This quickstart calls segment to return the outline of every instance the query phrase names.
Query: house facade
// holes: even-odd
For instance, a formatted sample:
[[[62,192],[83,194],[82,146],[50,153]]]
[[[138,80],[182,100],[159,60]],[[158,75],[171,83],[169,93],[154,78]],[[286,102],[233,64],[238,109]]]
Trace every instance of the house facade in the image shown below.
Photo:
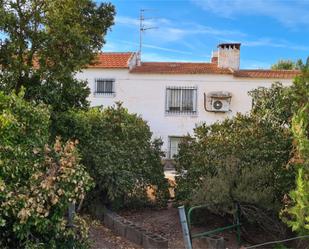
[[[92,106],[110,106],[119,100],[131,112],[139,114],[150,126],[154,137],[159,137],[164,141],[163,148],[167,158],[172,158],[177,152],[180,138],[188,133],[192,134],[194,127],[200,123],[210,124],[234,115],[238,112],[243,113],[250,111],[253,102],[247,92],[258,87],[270,87],[272,83],[278,81],[285,85],[291,85],[294,77],[300,72],[291,70],[247,70],[239,69],[240,53],[240,44],[218,44],[218,50],[212,56],[211,62],[203,63],[157,62],[140,62],[138,53],[101,53],[96,62],[77,75],[79,79],[87,80],[91,91],[89,98]]]

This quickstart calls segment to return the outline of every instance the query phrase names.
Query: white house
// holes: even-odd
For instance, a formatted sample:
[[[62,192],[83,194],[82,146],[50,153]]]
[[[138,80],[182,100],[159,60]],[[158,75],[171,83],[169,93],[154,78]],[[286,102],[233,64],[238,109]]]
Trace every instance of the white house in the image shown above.
[[[130,112],[138,113],[148,122],[155,137],[161,137],[164,143],[163,147],[169,159],[177,152],[179,139],[186,134],[191,133],[196,124],[203,122],[210,124],[216,121],[232,116],[238,112],[247,113],[253,104],[247,92],[260,86],[269,87],[274,81],[279,81],[284,85],[291,85],[293,78],[300,72],[292,70],[247,70],[239,69],[240,59],[240,44],[236,43],[218,44],[218,50],[213,54],[211,62],[203,63],[159,62],[140,62],[138,54],[133,52],[125,53],[100,53],[96,62],[77,75],[78,79],[87,79],[91,90],[90,100],[92,106],[102,105],[107,106],[112,105],[117,101],[121,101]]]

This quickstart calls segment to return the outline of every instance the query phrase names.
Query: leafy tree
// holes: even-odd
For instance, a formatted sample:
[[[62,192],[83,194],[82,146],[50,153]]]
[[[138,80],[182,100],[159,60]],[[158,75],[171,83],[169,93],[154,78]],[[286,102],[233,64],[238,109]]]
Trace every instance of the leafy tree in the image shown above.
[[[259,88],[249,92],[253,99],[253,106],[250,114],[237,116],[209,126],[205,124],[197,127],[194,132],[194,136],[185,138],[180,145],[180,150],[177,159],[177,168],[178,174],[176,192],[176,197],[179,201],[191,204],[206,203],[210,205],[209,210],[222,214],[230,214],[234,212],[235,202],[240,204],[243,217],[249,221],[253,221],[271,232],[282,232],[283,227],[278,219],[278,215],[283,205],[282,199],[294,186],[295,170],[287,166],[292,148],[292,135],[289,130],[294,108],[293,100],[296,96],[291,95],[292,87],[284,87],[279,83],[274,83],[271,88]]]
[[[293,107],[293,102],[291,93],[291,87],[285,87],[279,82],[275,82],[270,88],[264,87],[259,87],[249,92],[249,94],[252,98],[253,106],[252,104],[251,115],[256,116],[261,119],[267,120],[271,122],[276,123],[280,125],[285,125],[290,126],[291,122]]]
[[[287,203],[285,210],[283,210],[282,215],[283,220],[291,227],[293,231],[296,231],[301,234],[305,234],[309,235],[309,68],[304,68],[302,75],[295,78],[294,83],[293,90],[295,102],[299,108],[293,116],[292,125],[292,130],[295,142],[295,155],[292,162],[295,166],[297,170],[296,185],[296,189],[290,192],[291,203]]]
[[[91,176],[95,179],[96,185],[92,195],[93,200],[88,199],[89,203],[103,203],[118,208],[130,205],[142,205],[153,204],[148,201],[146,194],[150,187],[156,190],[154,194],[156,197],[156,205],[165,205],[168,197],[166,180],[164,179],[163,166],[161,163],[161,158],[162,154],[161,149],[162,142],[158,140],[151,141],[152,134],[146,122],[140,117],[135,114],[129,113],[127,109],[123,108],[120,103],[115,106],[106,108],[93,108],[87,111],[72,111],[65,113],[61,116],[57,125],[58,129],[55,133],[60,134],[64,138],[75,138],[79,140],[79,147],[82,157],[82,162],[86,167]]]
[[[49,112],[46,107],[25,101],[21,96],[12,95],[8,96],[0,92],[0,215],[0,247],[5,249],[12,248],[38,248],[42,249],[57,248],[63,249],[68,248],[87,248],[87,228],[83,219],[78,216],[75,217],[75,228],[67,228],[68,223],[65,217],[70,202],[79,202],[92,185],[91,179],[81,163],[74,142],[68,142],[64,147],[58,138],[52,147],[47,144],[49,137]]]
[[[271,69],[276,70],[291,70],[296,69],[296,63],[291,60],[279,60],[277,63],[272,65],[271,68]]]
[[[293,186],[294,175],[292,170],[285,167],[289,159],[289,154],[291,147],[291,137],[288,129],[274,125],[266,120],[260,120],[255,117],[239,115],[235,117],[209,126],[204,124],[195,129],[194,137],[188,137],[180,145],[180,150],[177,159],[177,170],[180,175],[177,179],[176,196],[178,200],[191,202],[198,204],[205,203],[209,204],[212,211],[219,213],[233,213],[235,201],[240,204],[244,215],[247,219],[263,224],[270,220],[265,218],[267,213],[271,216],[279,212],[281,208],[281,201],[283,197]]]
[[[304,64],[301,59],[300,59],[295,62],[291,60],[280,60],[276,63],[271,66],[271,69],[276,70],[300,70],[304,68],[304,67],[308,67],[309,63],[309,56]]]
[[[260,118],[289,127],[293,124],[291,122],[294,113],[298,112],[300,105],[307,102],[309,98],[309,85],[308,81],[309,67],[309,56],[305,65],[301,60],[300,62],[302,73],[295,78],[292,86],[284,86],[279,82],[273,83],[270,88],[263,87],[259,87],[249,92],[249,94],[252,98],[253,106],[252,104],[251,114]]]
[[[309,67],[309,56],[308,56],[305,63],[301,60],[299,59],[296,63],[296,65],[297,69],[304,70],[308,69]]]
[[[0,63],[1,67],[0,78],[0,88],[7,92],[14,90],[18,93],[22,86],[26,88],[25,97],[29,99],[41,100],[54,107],[54,111],[65,110],[70,107],[83,107],[88,105],[86,98],[89,94],[86,82],[74,80],[74,74],[83,68],[94,60],[96,52],[100,50],[104,42],[104,36],[109,28],[113,23],[113,17],[115,13],[114,7],[108,3],[97,4],[90,0],[47,0],[43,1],[37,0],[0,0],[0,31],[4,36],[0,43]]]

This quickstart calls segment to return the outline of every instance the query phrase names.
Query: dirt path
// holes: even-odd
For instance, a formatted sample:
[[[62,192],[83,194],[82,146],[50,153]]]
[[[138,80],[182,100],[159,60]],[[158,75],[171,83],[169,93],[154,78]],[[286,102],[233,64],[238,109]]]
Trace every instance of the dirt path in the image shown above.
[[[184,249],[183,237],[177,208],[170,207],[165,209],[157,210],[148,209],[136,211],[124,211],[119,214],[131,221],[132,221],[150,231],[161,235],[169,240],[169,249]],[[93,243],[92,249],[141,249],[141,247],[123,238],[116,235],[110,230],[102,225],[98,224],[92,226],[90,232],[90,237]],[[212,230],[216,228],[229,225],[229,222],[217,216],[209,214],[203,214],[205,217],[200,217],[207,225],[203,227],[194,227],[193,232],[194,233]],[[226,249],[234,249],[239,248],[236,239],[235,231],[225,231],[225,232],[217,235],[224,237]],[[193,239],[193,249],[208,249],[205,240],[197,240]],[[301,248],[303,249],[308,248],[308,243],[303,240],[302,244],[289,245],[287,248]],[[259,247],[262,249],[269,249],[274,247]],[[265,233],[265,241],[272,241],[268,239]],[[263,235],[263,233],[258,232],[257,235]]]
[[[142,212],[123,212],[122,215],[128,219],[135,222],[137,224],[142,226],[148,230],[157,233],[161,235],[169,240],[169,249],[181,249],[185,248],[184,243],[182,231],[179,218],[178,210],[177,208],[169,207],[170,208],[159,210],[146,210]],[[195,233],[201,232],[228,225],[223,220],[213,219],[213,217],[209,217],[209,224],[212,224],[207,227],[195,227],[191,232]],[[230,249],[234,249],[238,248],[236,237],[234,232],[226,232],[223,234],[217,234],[224,237],[226,244],[226,248]],[[193,240],[193,248],[198,249],[207,249],[207,246],[205,240]]]
[[[138,245],[134,244],[127,240],[114,234],[112,231],[102,225],[97,224],[92,226],[90,229],[90,239],[92,243],[91,248],[94,249],[142,249]]]
[[[161,235],[169,240],[169,249],[181,249],[185,248],[183,238],[178,212],[177,208],[170,207],[166,209],[156,210],[149,209],[141,211],[125,211],[119,214],[121,215],[131,221],[132,221],[150,231]],[[125,239],[115,235],[108,229],[101,225],[91,227],[91,238],[93,242],[93,249],[140,249],[141,247],[130,242]],[[221,221],[216,218],[215,220],[210,217],[209,224],[212,224],[208,227],[196,227],[193,229],[193,233],[209,230],[226,225],[223,221]],[[226,244],[226,248],[230,249],[234,249],[238,248],[235,235],[233,232],[226,232],[223,234]],[[194,249],[207,249],[206,242],[203,240],[194,240],[193,245]]]
[[[173,249],[177,249],[184,248],[184,245],[180,223],[177,209],[173,208],[167,208],[169,209],[155,210],[145,210],[142,212],[126,212],[122,213],[123,216],[150,231],[161,235],[169,240],[169,248]]]

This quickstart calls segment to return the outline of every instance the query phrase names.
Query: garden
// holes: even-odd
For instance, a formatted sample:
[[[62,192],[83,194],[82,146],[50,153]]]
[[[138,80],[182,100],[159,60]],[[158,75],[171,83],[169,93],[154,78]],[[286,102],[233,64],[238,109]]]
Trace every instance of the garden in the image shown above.
[[[0,12],[0,31],[6,34],[0,46],[0,247],[5,249],[14,248],[41,249],[60,248],[99,248],[100,241],[111,248],[140,248],[116,236],[101,223],[107,210],[111,210],[145,228],[170,239],[171,248],[183,247],[183,242],[179,219],[176,207],[183,205],[187,208],[207,203],[207,208],[199,211],[193,218],[197,230],[210,222],[213,229],[235,220],[237,204],[242,225],[241,230],[243,242],[248,245],[264,242],[266,237],[254,235],[258,232],[267,236],[268,241],[303,236],[292,247],[307,248],[309,241],[304,237],[309,235],[309,59],[306,64],[299,63],[302,73],[295,78],[292,86],[285,87],[275,82],[271,88],[259,88],[249,92],[254,102],[250,113],[242,114],[211,125],[201,124],[195,128],[194,133],[181,141],[179,153],[175,159],[177,177],[175,187],[164,176],[162,141],[154,138],[147,122],[118,103],[110,107],[90,107],[87,98],[90,92],[85,81],[76,80],[75,76],[82,68],[91,63],[104,44],[104,36],[114,22],[115,10],[113,4],[105,3],[98,5],[89,0],[8,1],[1,1]],[[175,198],[171,201],[170,188],[175,191]],[[103,240],[99,236],[105,236],[112,241]],[[201,217],[211,217],[207,222]]]

